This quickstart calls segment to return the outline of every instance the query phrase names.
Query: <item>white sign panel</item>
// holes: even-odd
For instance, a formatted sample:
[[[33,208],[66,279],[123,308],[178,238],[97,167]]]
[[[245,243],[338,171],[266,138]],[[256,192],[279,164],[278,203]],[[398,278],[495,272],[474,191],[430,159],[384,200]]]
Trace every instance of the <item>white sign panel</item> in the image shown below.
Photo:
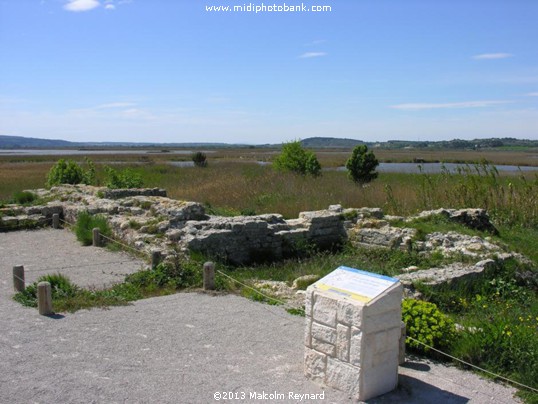
[[[398,280],[390,277],[360,270],[343,266],[341,266],[323,278],[316,282],[313,286],[318,289],[331,292],[364,302],[368,302],[376,297],[396,283]]]

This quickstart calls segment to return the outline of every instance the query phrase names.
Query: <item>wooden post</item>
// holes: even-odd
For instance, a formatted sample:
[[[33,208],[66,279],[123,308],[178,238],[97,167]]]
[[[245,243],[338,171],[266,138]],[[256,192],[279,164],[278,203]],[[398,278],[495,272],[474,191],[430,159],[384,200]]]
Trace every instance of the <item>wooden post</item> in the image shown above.
[[[98,228],[93,228],[92,233],[93,231],[93,246],[98,247],[101,245],[101,240],[100,229]]]
[[[405,352],[406,330],[406,326],[404,322],[402,320],[401,325],[401,333],[399,341],[399,365],[403,365],[405,362]]]
[[[154,271],[161,261],[161,251],[159,250],[152,250],[151,253],[151,269]]]
[[[18,292],[22,292],[25,288],[25,281],[24,266],[20,265],[13,267],[13,281],[14,289]]]
[[[206,262],[203,266],[203,286],[204,290],[214,290],[215,288],[215,264],[212,262]]]
[[[59,218],[60,220],[59,214],[56,213],[52,215],[52,225],[53,229],[58,229],[59,227]]]
[[[48,315],[53,314],[52,307],[51,284],[48,282],[38,282],[38,309],[40,315]]]

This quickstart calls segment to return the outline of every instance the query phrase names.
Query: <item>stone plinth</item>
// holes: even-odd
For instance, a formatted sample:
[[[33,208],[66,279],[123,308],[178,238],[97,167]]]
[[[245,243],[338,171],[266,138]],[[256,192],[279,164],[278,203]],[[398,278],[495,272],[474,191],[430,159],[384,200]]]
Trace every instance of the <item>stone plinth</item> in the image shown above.
[[[346,392],[357,400],[366,400],[393,390],[398,383],[399,342],[401,331],[401,304],[403,289],[399,280],[346,267],[339,268],[309,287],[306,292],[305,375],[315,381]]]

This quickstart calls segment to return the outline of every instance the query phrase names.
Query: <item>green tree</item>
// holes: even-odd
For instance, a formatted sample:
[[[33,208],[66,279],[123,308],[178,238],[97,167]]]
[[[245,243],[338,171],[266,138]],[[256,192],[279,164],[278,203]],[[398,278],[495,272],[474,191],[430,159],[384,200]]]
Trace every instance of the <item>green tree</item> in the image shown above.
[[[191,158],[195,165],[195,166],[200,167],[207,167],[207,157],[205,153],[199,151],[192,154]]]
[[[321,166],[316,156],[313,152],[304,149],[299,141],[294,141],[283,144],[281,154],[277,156],[273,163],[274,168],[280,171],[291,171],[303,175],[308,175],[319,176],[321,173]]]
[[[351,157],[347,160],[346,165],[349,177],[357,184],[365,184],[377,178],[379,174],[375,171],[379,163],[373,152],[369,151],[367,145],[358,145],[353,149]]]
[[[105,167],[106,179],[106,186],[112,189],[135,188],[139,188],[143,186],[143,181],[140,175],[131,169],[127,168],[122,171],[118,171],[108,166]]]
[[[62,184],[76,184],[83,183],[89,185],[93,185],[96,181],[95,168],[93,162],[86,158],[86,164],[88,165],[88,169],[84,170],[78,163],[72,160],[68,160],[60,159],[49,171],[47,177],[46,186],[49,187]]]

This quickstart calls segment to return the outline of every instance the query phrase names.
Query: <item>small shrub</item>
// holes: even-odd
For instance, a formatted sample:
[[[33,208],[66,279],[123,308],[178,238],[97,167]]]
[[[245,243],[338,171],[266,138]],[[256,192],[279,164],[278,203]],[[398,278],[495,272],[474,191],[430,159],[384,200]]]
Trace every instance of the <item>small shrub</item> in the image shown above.
[[[346,165],[349,177],[357,184],[365,184],[377,178],[378,174],[375,170],[379,164],[373,152],[369,151],[367,145],[358,145],[353,149],[351,157],[347,160]]]
[[[47,177],[46,186],[51,187],[55,185],[66,184],[78,184],[83,183],[89,185],[96,184],[96,176],[94,164],[91,160],[86,159],[86,164],[88,165],[88,169],[84,170],[78,163],[72,160],[68,160],[60,159],[50,170]]]
[[[51,285],[51,291],[52,299],[66,298],[75,296],[79,292],[79,287],[72,283],[69,278],[64,275],[59,273],[55,274],[49,274],[42,276],[35,282],[27,286],[23,291],[18,293],[14,296],[14,300],[28,307],[37,307],[37,284],[40,282],[49,282]]]
[[[38,198],[37,195],[31,192],[27,191],[22,191],[20,192],[16,192],[13,196],[13,202],[20,205],[29,204],[33,202]]]
[[[304,149],[299,141],[294,141],[283,144],[281,154],[277,156],[273,163],[274,168],[279,171],[290,171],[302,175],[306,175],[319,176],[321,173],[321,167],[317,158],[313,152]]]
[[[127,168],[122,171],[118,171],[112,168],[107,166],[105,167],[106,179],[106,186],[113,189],[132,188],[139,188],[143,186],[143,181],[140,175],[129,168]]]
[[[191,158],[194,163],[195,167],[207,167],[208,163],[207,162],[207,157],[205,153],[199,151],[192,154]]]
[[[255,210],[251,208],[243,208],[245,209],[241,209],[240,214],[243,216],[256,216],[257,214]]]
[[[407,336],[415,339],[434,348],[444,348],[449,347],[452,342],[455,335],[455,326],[452,320],[438,310],[435,304],[423,301],[411,299],[404,299],[402,306],[402,317],[407,329]],[[406,344],[411,348],[421,352],[428,352],[429,348],[413,340],[406,338]]]
[[[140,271],[126,277],[126,282],[134,285],[139,288],[148,289],[166,288],[181,289],[189,287],[198,286],[202,280],[201,269],[197,268],[195,263],[184,261],[178,259],[171,263],[161,263],[153,270]]]
[[[101,234],[110,237],[111,231],[109,226],[105,217],[100,215],[92,215],[87,212],[81,212],[78,217],[75,226],[75,233],[78,240],[84,245],[91,245],[93,240],[93,228],[100,228]]]

